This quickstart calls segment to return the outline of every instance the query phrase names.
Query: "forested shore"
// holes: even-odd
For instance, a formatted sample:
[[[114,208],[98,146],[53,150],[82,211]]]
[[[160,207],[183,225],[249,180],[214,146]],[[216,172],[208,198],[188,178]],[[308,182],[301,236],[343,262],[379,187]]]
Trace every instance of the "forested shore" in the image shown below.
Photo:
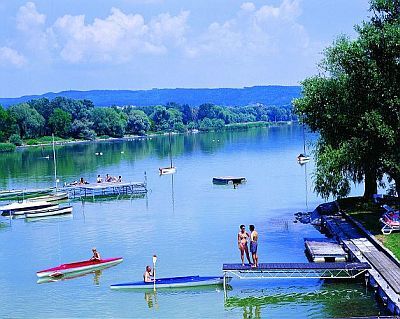
[[[171,131],[179,133],[195,130],[204,131],[229,129],[231,130],[264,125],[269,122],[276,122],[297,120],[290,107],[282,107],[257,104],[239,107],[226,107],[208,103],[193,107],[187,104],[168,103],[165,105],[149,106],[143,107],[127,106],[96,107],[91,100],[76,100],[63,97],[57,97],[52,100],[45,98],[37,99],[11,106],[6,109],[0,106],[0,151],[12,151],[16,146],[44,144],[51,142],[48,137],[54,134],[58,140],[90,140],[112,138],[120,138],[126,135],[135,135],[144,136],[150,134],[157,134]]]

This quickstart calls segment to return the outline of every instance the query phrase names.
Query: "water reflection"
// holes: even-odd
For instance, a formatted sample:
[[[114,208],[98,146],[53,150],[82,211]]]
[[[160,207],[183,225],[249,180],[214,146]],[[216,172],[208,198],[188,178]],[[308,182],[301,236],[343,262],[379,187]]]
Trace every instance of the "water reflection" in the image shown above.
[[[155,309],[159,309],[158,308],[157,291],[146,291],[144,295],[145,300],[149,309],[154,307]]]

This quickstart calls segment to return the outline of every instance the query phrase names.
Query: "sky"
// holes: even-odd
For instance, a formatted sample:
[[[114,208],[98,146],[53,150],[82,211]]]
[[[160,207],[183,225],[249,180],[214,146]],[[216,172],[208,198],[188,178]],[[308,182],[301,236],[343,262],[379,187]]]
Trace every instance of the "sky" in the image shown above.
[[[227,0],[37,0],[30,1],[10,0],[0,0],[0,98],[67,90],[113,89],[192,88],[241,87],[260,85],[298,85],[304,78],[318,73],[318,63],[321,59],[324,48],[331,44],[340,33],[355,37],[353,26],[369,17],[368,0],[255,0],[251,1]]]

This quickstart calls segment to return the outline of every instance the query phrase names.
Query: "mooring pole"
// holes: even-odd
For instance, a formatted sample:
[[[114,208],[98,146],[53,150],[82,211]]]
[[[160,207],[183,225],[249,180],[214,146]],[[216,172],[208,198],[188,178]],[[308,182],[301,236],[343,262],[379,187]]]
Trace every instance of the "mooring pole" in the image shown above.
[[[226,279],[226,273],[224,270],[223,280],[224,296],[224,300],[225,302],[227,298],[227,294]]]

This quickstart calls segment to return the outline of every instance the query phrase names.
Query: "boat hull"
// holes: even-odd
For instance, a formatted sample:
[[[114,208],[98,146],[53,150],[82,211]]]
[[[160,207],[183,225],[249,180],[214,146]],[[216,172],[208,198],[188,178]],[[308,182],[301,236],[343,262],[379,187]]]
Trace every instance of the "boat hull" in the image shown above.
[[[63,192],[61,193],[52,194],[36,197],[30,198],[29,201],[44,201],[51,202],[60,201],[68,199],[68,194],[67,192]]]
[[[36,218],[41,217],[54,216],[68,214],[72,213],[72,206],[68,206],[68,207],[59,208],[41,211],[39,212],[25,213],[25,217],[28,218]]]
[[[176,167],[169,167],[165,168],[159,168],[159,171],[160,175],[165,175],[172,174],[176,173]]]
[[[104,268],[118,264],[122,262],[123,258],[119,257],[115,258],[103,259],[99,261],[89,261],[91,260],[60,265],[60,266],[40,271],[36,273],[39,278],[48,277],[54,277],[61,276],[65,274],[84,272],[88,272],[92,270]]]
[[[222,285],[224,278],[220,276],[207,277],[193,276],[188,276],[186,277],[180,277],[164,278],[156,279],[156,289],[181,288],[185,288],[205,286]],[[135,282],[116,284],[110,286],[111,289],[116,290],[139,290],[154,289],[154,282],[146,283],[142,281],[140,282]],[[227,283],[232,279],[227,276]]]
[[[223,176],[221,177],[214,177],[213,179],[213,183],[216,184],[222,185],[231,184],[239,184],[244,183],[246,182],[246,178],[244,177]]]
[[[3,216],[7,216],[11,215],[13,216],[24,215],[25,213],[29,213],[37,211],[37,212],[55,208],[59,207],[58,206],[57,204],[43,201],[32,202],[26,201],[27,202],[19,203],[14,203],[1,207],[0,208],[1,211]]]

